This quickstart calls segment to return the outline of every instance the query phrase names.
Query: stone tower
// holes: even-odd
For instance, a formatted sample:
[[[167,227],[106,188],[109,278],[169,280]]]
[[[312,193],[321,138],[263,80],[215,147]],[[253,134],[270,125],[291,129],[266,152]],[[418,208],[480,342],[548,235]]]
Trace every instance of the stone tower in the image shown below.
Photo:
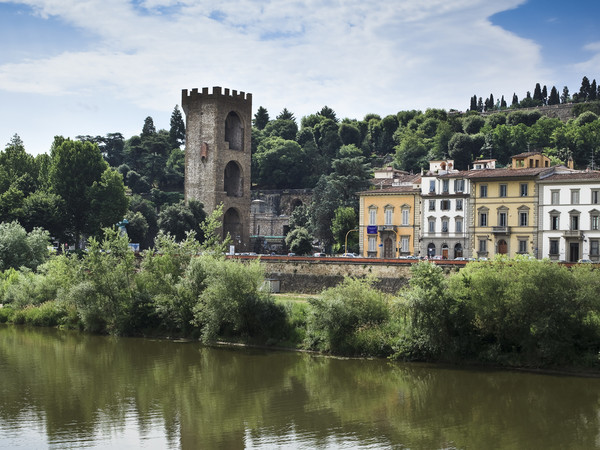
[[[224,206],[222,233],[224,237],[229,232],[237,251],[248,249],[249,243],[251,164],[251,134],[252,94],[213,87],[211,94],[206,87],[200,92],[196,89],[182,91],[182,108],[186,116],[185,177],[185,200],[196,199],[203,203],[205,211],[209,214],[222,202]]]

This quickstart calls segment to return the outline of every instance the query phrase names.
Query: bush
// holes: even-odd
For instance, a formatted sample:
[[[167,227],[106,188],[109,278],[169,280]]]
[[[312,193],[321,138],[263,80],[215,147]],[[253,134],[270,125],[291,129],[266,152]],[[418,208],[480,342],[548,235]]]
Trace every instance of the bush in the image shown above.
[[[364,341],[369,336],[375,336],[379,333],[367,330],[378,327],[389,318],[389,304],[387,296],[372,287],[373,279],[367,279],[345,278],[340,285],[323,291],[320,298],[308,300],[311,307],[307,321],[307,347],[325,351],[346,354],[366,354],[367,348],[372,345]]]
[[[40,228],[34,228],[29,234],[17,221],[9,223],[0,223],[0,270],[4,271],[10,268],[18,268],[22,266],[32,269],[34,269],[48,259],[49,253],[48,248],[49,242],[49,232]]]
[[[208,255],[203,255],[201,259],[206,282],[205,287],[200,293],[197,304],[194,308],[194,323],[201,328],[203,339],[208,341],[213,340],[219,336],[236,336],[246,338],[268,338],[272,341],[283,337],[286,326],[286,318],[283,306],[275,303],[270,293],[261,289],[264,283],[264,271],[258,261],[253,261],[247,264],[236,261],[225,260]]]

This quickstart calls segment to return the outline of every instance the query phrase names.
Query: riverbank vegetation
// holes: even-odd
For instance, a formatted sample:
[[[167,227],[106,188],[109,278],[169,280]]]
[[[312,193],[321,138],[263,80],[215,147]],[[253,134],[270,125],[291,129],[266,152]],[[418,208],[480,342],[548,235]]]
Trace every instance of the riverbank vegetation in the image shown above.
[[[385,294],[373,288],[373,279],[347,279],[339,285],[302,301],[277,299],[265,288],[264,273],[259,261],[245,262],[225,259],[219,243],[201,244],[191,234],[179,244],[171,235],[159,234],[153,251],[143,252],[138,258],[128,247],[127,237],[106,229],[103,241],[91,239],[87,252],[78,255],[56,254],[36,268],[7,269],[0,274],[0,322],[81,329],[88,332],[118,335],[188,337],[210,342],[219,340],[314,350],[336,355],[389,357],[401,360],[478,362],[524,367],[600,367],[600,273],[589,264],[569,268],[547,261],[499,258],[492,261],[470,263],[459,272],[446,276],[440,266],[426,262],[413,265],[409,286],[395,295]],[[210,225],[205,225],[206,236],[212,235]]]

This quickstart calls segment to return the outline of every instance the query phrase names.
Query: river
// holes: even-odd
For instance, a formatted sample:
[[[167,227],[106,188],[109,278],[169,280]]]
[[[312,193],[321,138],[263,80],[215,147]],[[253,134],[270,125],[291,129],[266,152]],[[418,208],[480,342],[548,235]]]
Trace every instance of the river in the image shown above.
[[[500,449],[600,449],[600,379],[430,365],[393,363],[383,360],[339,359],[300,353],[237,348],[214,348],[191,342],[95,336],[76,332],[0,325],[0,448],[100,448],[194,449],[199,448],[256,449],[319,448]]]

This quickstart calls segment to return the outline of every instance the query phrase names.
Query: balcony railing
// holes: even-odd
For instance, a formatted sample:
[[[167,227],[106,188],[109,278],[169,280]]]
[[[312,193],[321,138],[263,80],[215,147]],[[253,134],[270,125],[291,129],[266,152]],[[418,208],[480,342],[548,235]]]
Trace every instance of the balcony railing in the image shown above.
[[[507,226],[493,226],[492,229],[492,233],[499,235],[506,235],[510,234],[511,230],[511,227]]]
[[[564,237],[567,238],[575,238],[582,239],[583,237],[583,231],[581,230],[565,230],[564,233]]]

